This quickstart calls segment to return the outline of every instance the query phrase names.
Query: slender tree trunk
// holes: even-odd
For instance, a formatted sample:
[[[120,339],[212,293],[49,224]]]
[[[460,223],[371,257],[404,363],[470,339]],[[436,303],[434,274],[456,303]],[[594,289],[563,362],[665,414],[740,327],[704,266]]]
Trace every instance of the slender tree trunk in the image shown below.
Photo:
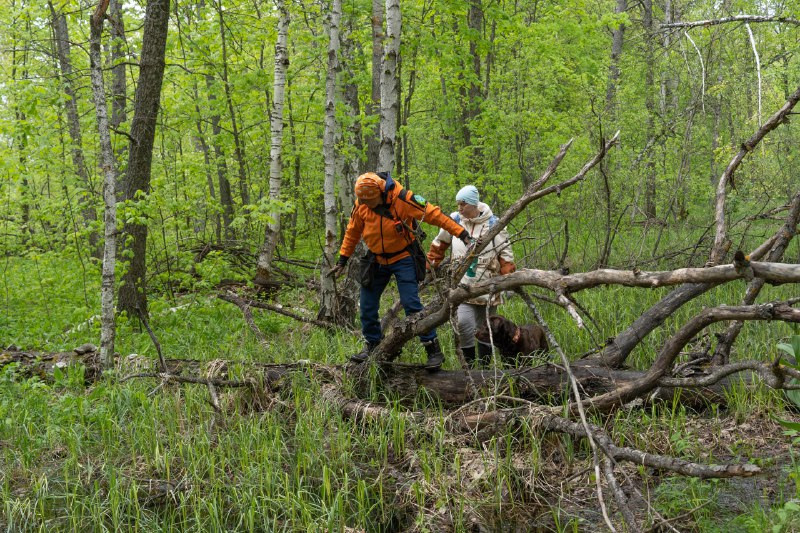
[[[400,123],[401,129],[406,127],[411,111],[411,104],[416,86],[416,79],[417,73],[416,66],[417,48],[415,47],[411,55],[411,66],[408,78],[408,89],[403,101]],[[403,129],[404,132],[401,141],[402,165],[400,175],[404,176],[404,186],[410,189],[409,146],[407,130]]]
[[[298,144],[294,118],[294,112],[291,95],[291,90],[289,90],[286,96],[286,103],[289,111],[288,118],[290,142],[292,148],[293,170],[293,180],[295,190],[299,190],[301,179],[301,166],[300,149]],[[296,228],[298,219],[298,209],[294,209],[290,215],[290,227]],[[293,231],[289,238],[289,249],[294,252],[296,244],[297,231]]]
[[[27,120],[25,113],[15,103],[14,114],[16,121],[14,135],[16,141],[19,165],[21,187],[20,194],[20,204],[21,210],[23,243],[27,243],[29,235],[33,235],[34,231],[31,224],[30,212],[33,194],[28,182],[27,153],[28,137],[23,125]],[[11,53],[12,61],[11,78],[13,83],[18,80],[18,70],[21,66],[22,73],[21,78],[27,80],[27,52],[23,50],[18,50],[16,40],[13,40]]]
[[[354,193],[355,180],[362,171],[358,155],[363,149],[362,125],[358,119],[360,111],[359,87],[352,69],[355,44],[349,36],[342,43],[343,66],[345,70],[344,98],[351,121],[347,131],[349,137],[346,142],[356,149],[349,152],[344,161],[344,168],[338,185],[340,212],[339,220],[340,234],[343,234],[350,212],[355,200]]]
[[[397,67],[400,50],[401,28],[401,13],[399,0],[386,0],[387,42],[385,48],[381,78],[381,117],[380,126],[381,138],[378,171],[393,171],[395,167],[395,148],[398,108],[398,88]]]
[[[282,162],[281,158],[283,126],[283,109],[285,94],[286,76],[289,60],[287,47],[289,22],[289,12],[284,0],[276,0],[276,5],[280,15],[277,40],[275,48],[275,59],[273,97],[273,105],[271,117],[270,179],[269,184],[270,198],[275,201],[281,200]],[[270,280],[270,270],[280,235],[281,228],[280,221],[281,214],[278,209],[271,213],[272,220],[267,224],[264,243],[259,254],[255,279],[255,284],[264,284]]]
[[[372,15],[371,19],[372,37],[372,65],[371,88],[371,97],[367,104],[365,111],[366,116],[372,116],[380,112],[381,106],[381,82],[383,58],[383,40],[385,36],[383,28],[383,13],[385,6],[382,0],[372,0]],[[380,130],[378,126],[366,139],[367,147],[367,158],[365,167],[360,170],[371,171],[378,168],[380,148]]]
[[[82,218],[87,226],[92,227],[97,218],[92,202],[92,187],[86,166],[82,145],[82,135],[77,106],[77,95],[73,87],[73,72],[70,54],[70,46],[69,35],[66,17],[62,12],[57,12],[49,0],[48,5],[51,13],[56,46],[64,93],[67,97],[65,104],[67,113],[68,129],[71,141],[71,153],[74,169],[85,191],[80,202],[82,206]],[[95,229],[90,229],[89,240],[91,254],[98,259],[102,255],[99,246],[99,235]]]
[[[131,130],[128,165],[124,181],[124,200],[133,200],[139,194],[149,195],[152,155],[165,63],[165,51],[169,17],[169,0],[149,0],[145,14],[139,77],[134,100],[134,114]],[[119,290],[119,309],[131,317],[138,316],[138,310],[147,315],[146,278],[146,257],[147,225],[127,222],[122,230],[130,237],[130,243],[126,242],[125,247],[132,255]]]
[[[104,216],[104,242],[101,291],[101,331],[100,352],[104,368],[108,369],[113,366],[115,337],[114,291],[116,256],[116,183],[117,177],[116,162],[111,142],[107,106],[105,96],[101,52],[101,44],[103,20],[108,6],[108,0],[102,0],[91,17],[90,42],[91,81],[101,152],[101,165],[104,178],[103,195],[105,205]]]
[[[465,102],[462,120],[462,124],[465,147],[469,149],[469,169],[476,174],[480,172],[483,158],[481,149],[472,142],[471,128],[480,111],[482,92],[480,82],[482,76],[481,71],[481,57],[479,51],[483,22],[483,12],[481,0],[470,0],[467,16],[467,25],[470,31],[469,50],[472,67],[472,78],[468,86],[467,95],[467,101]]]
[[[195,121],[197,132],[194,138],[196,149],[203,154],[207,185],[214,212],[213,216],[214,222],[214,231],[216,242],[221,242],[222,238],[222,224],[220,214],[217,209],[217,197],[211,170],[212,166],[210,148],[205,138],[205,133],[202,126],[202,122],[199,118]],[[199,92],[195,81],[193,89],[195,100],[195,110],[198,117],[202,117],[202,113],[199,103]]]
[[[222,78],[224,85],[224,90],[231,121],[231,130],[234,142],[234,146],[238,167],[238,173],[241,199],[244,206],[250,204],[250,200],[247,179],[244,149],[239,134],[238,125],[229,82],[227,58],[227,52],[226,29],[223,12],[224,13],[221,2],[217,2],[216,5],[219,19],[222,51]]]
[[[326,79],[325,120],[323,142],[324,166],[324,202],[325,234],[324,257],[321,273],[322,296],[318,318],[335,322],[338,313],[336,307],[337,300],[335,280],[329,274],[334,263],[338,241],[337,226],[338,221],[335,190],[336,172],[336,108],[337,78],[340,67],[338,57],[340,45],[339,36],[339,29],[341,17],[341,0],[331,0],[329,18],[327,25],[329,37],[328,60]]]
[[[612,45],[606,94],[605,109],[613,123],[616,119],[616,96],[620,73],[619,64],[621,54],[623,50],[624,36],[626,27],[623,23],[612,31]],[[619,15],[627,10],[627,0],[617,0],[615,13]]]
[[[649,141],[655,137],[655,116],[656,112],[654,94],[655,89],[654,72],[654,49],[652,37],[653,33],[652,0],[643,0],[643,30],[645,38],[645,61],[646,65],[645,82],[645,104],[647,115],[646,137]],[[646,156],[645,171],[645,216],[649,219],[655,219],[657,214],[656,209],[656,168],[654,155],[651,149]]]
[[[111,88],[112,98],[111,127],[112,131],[119,130],[122,124],[127,121],[127,87],[125,58],[126,40],[122,4],[122,0],[110,0],[110,6],[111,14],[109,19],[111,31],[112,45],[111,44],[112,80]],[[125,143],[119,143],[116,153],[118,162],[122,160],[127,149]],[[118,183],[117,191],[121,190]]]
[[[336,176],[338,181],[337,220],[339,235],[343,235],[354,201],[354,183],[358,175],[362,172],[360,155],[363,147],[361,122],[358,118],[360,114],[359,91],[357,79],[352,70],[354,51],[356,46],[349,33],[343,33],[341,47],[343,74],[343,98],[349,118],[347,129],[343,131],[343,144],[355,148],[341,154],[337,161],[341,160],[342,170]],[[356,269],[351,267],[347,272],[347,278],[340,278],[337,287],[337,322],[341,324],[354,324],[360,291],[360,286],[356,277]],[[356,266],[365,252],[365,248],[362,242],[349,261]]]
[[[220,125],[221,119],[220,115],[214,110],[210,118],[213,138],[212,143],[214,151],[214,159],[217,172],[217,178],[220,195],[224,233],[225,240],[232,239],[231,223],[234,215],[234,209],[231,186],[228,177],[229,173],[226,156],[222,144],[222,129]],[[213,79],[210,74],[205,77],[208,92],[209,108],[215,109],[214,101],[216,100],[213,85]]]

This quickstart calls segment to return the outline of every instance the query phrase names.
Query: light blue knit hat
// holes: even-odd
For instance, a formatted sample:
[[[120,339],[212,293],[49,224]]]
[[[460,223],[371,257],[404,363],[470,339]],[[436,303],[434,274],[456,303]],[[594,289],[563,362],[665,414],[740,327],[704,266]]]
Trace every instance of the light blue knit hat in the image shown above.
[[[465,203],[477,206],[479,202],[479,195],[478,191],[476,187],[472,185],[467,185],[458,191],[456,195],[456,201],[459,202],[465,202]]]

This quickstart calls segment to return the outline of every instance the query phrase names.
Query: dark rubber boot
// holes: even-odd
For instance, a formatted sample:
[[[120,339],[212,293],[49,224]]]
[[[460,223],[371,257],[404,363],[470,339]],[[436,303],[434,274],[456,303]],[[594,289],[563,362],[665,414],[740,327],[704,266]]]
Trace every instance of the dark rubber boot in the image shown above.
[[[361,363],[366,361],[371,353],[373,352],[377,345],[377,343],[371,343],[367,342],[361,352],[355,354],[350,356],[350,361],[357,363]]]
[[[423,343],[423,345],[427,354],[427,361],[424,367],[430,371],[438,371],[443,363],[444,357],[439,344],[438,339],[434,339]]]
[[[485,367],[489,367],[491,364],[493,356],[493,353],[491,345],[485,344],[478,341],[477,346],[478,356],[480,364]]]
[[[470,347],[463,347],[462,350],[466,362],[469,368],[470,367],[474,366],[476,355],[476,349],[474,345]]]

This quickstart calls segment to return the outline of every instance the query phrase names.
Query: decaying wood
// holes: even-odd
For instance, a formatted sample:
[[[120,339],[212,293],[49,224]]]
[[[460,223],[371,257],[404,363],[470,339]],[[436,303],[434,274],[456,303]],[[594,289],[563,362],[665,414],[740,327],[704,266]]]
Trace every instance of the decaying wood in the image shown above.
[[[625,361],[634,348],[650,333],[665,322],[667,318],[688,302],[719,285],[718,281],[705,283],[690,283],[678,287],[663,298],[649,309],[644,312],[628,327],[613,338],[606,346],[600,356],[605,365],[612,367],[620,367]],[[757,261],[767,256],[770,261],[777,261],[782,258],[782,254],[768,254],[781,240],[785,238],[787,233],[792,235],[796,233],[797,216],[790,213],[785,224],[774,234],[766,240],[749,254],[751,261]]]
[[[448,425],[451,430],[474,434],[490,430],[503,431],[509,428],[520,427],[519,420],[526,419],[528,427],[538,430],[559,432],[579,438],[586,438],[586,431],[581,423],[568,420],[546,408],[529,404],[522,407],[491,410],[478,413],[467,413],[460,410],[448,418]],[[755,465],[747,463],[739,464],[704,465],[676,458],[645,452],[631,448],[618,446],[598,426],[590,425],[592,431],[600,446],[616,461],[628,461],[660,470],[676,472],[685,475],[704,479],[715,478],[746,477],[752,476],[760,472],[760,468]],[[323,389],[323,396],[333,403],[341,407],[346,416],[362,419],[377,420],[399,415],[390,411],[386,406],[361,400],[345,398],[336,388],[328,387]],[[403,416],[419,425],[424,425],[427,417],[423,412],[406,412]],[[498,398],[488,398],[485,402],[490,403]],[[499,398],[515,401],[515,398]]]
[[[671,285],[683,285],[693,282],[698,282],[673,296],[681,305],[687,300],[681,297],[684,292],[690,299],[711,288],[705,285],[746,278],[734,265],[730,264],[707,268],[691,268],[660,272],[623,271],[607,269],[581,274],[564,275],[559,272],[530,269],[521,269],[514,273],[468,286],[460,286],[447,292],[445,299],[436,299],[421,312],[398,323],[377,348],[378,358],[384,357],[393,358],[399,353],[403,345],[414,337],[441,325],[448,320],[450,307],[484,294],[510,291],[522,286],[532,285],[552,289],[560,287],[569,292],[573,292],[603,285],[620,285],[634,287],[653,288]],[[752,262],[751,265],[756,276],[773,283],[800,283],[800,265]]]
[[[784,255],[786,249],[797,232],[797,226],[800,221],[800,193],[797,193],[790,202],[786,219],[784,224],[775,235],[767,256],[768,261],[779,261]],[[713,362],[717,365],[728,364],[731,348],[742,328],[744,321],[733,321],[721,336],[714,353]],[[757,277],[750,280],[746,289],[742,305],[749,305],[754,304],[766,281],[762,278]]]
[[[633,383],[621,386],[612,392],[593,397],[587,401],[596,409],[605,410],[621,405],[650,392],[656,388],[660,379],[667,376],[681,350],[701,331],[710,324],[721,321],[738,320],[761,320],[770,321],[777,320],[795,323],[800,322],[800,310],[791,307],[785,303],[745,306],[716,307],[704,310],[689,321],[665,342],[656,359],[642,378]]]

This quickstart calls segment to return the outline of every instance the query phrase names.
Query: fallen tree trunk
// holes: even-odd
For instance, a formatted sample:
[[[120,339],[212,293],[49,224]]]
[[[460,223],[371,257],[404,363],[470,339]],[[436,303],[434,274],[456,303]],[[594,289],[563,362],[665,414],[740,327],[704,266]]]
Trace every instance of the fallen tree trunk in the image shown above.
[[[282,390],[293,373],[311,371],[324,381],[340,383],[344,373],[354,371],[358,374],[365,372],[368,366],[314,364],[307,361],[282,364],[221,360],[165,359],[166,373],[161,369],[160,362],[153,358],[132,354],[118,360],[116,366],[124,380],[145,378],[228,387],[252,387],[271,392]],[[466,372],[459,370],[443,370],[432,373],[417,365],[403,363],[379,362],[378,387],[389,395],[411,403],[422,389],[449,407],[461,406],[475,398],[470,392],[470,382]],[[512,394],[519,398],[543,404],[561,405],[566,396],[569,385],[568,375],[560,365],[547,364],[535,367],[489,370],[470,370],[469,374],[480,395]],[[102,378],[102,363],[96,350],[79,354],[74,351],[53,353],[17,350],[0,351],[0,369],[11,363],[18,363],[18,372],[26,376],[37,376],[46,381],[52,381],[55,370],[79,364],[85,367],[85,380],[88,385]],[[583,359],[572,364],[571,369],[584,395],[606,394],[639,381],[645,376],[644,372],[604,368],[596,359]],[[725,391],[732,382],[725,376],[713,382],[667,381],[649,400],[670,400],[678,391],[684,404],[701,408],[713,403],[725,403]],[[757,368],[746,366],[736,369],[756,372]],[[675,386],[684,384],[693,386],[684,390]]]

